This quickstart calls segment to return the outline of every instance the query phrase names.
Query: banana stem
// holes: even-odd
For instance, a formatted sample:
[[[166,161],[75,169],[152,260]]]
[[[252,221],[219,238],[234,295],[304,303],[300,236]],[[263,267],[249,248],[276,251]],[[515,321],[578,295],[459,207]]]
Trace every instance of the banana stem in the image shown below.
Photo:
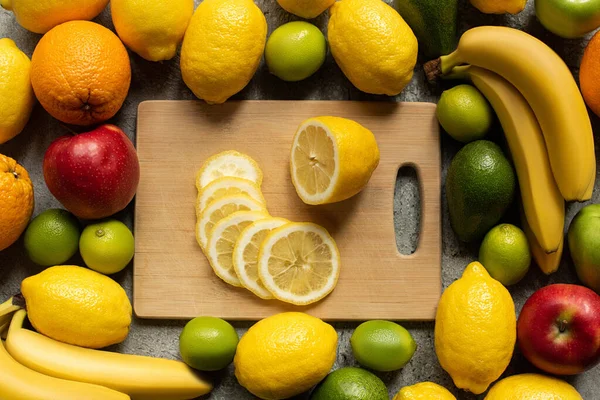
[[[9,327],[8,335],[10,336],[10,334],[17,330],[22,329],[25,318],[27,314],[26,310],[20,309],[22,310],[17,311],[13,317]]]
[[[448,74],[443,76],[443,79],[458,80],[466,80],[471,81],[471,77],[470,72],[471,66],[467,65],[463,65],[465,66],[457,66],[452,69]]]
[[[0,318],[6,315],[8,315],[22,308],[18,306],[13,304],[13,299],[12,297],[0,305]]]
[[[442,77],[444,77],[448,74],[457,66],[465,64],[460,55],[458,49],[452,53],[448,55],[435,59],[425,63],[423,67],[427,78],[430,83],[435,83]]]
[[[5,9],[11,11],[12,9],[12,0],[0,0],[0,6]]]

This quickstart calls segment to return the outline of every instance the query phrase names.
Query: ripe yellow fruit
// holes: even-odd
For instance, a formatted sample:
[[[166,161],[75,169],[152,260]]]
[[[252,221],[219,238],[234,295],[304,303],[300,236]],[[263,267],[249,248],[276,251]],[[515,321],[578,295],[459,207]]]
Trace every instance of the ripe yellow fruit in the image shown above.
[[[26,228],[33,212],[34,206],[34,190],[28,172],[12,158],[0,154],[0,251],[1,251],[13,244],[20,236]]]
[[[409,26],[394,9],[381,0],[341,0],[331,6],[328,28],[328,38],[332,55],[348,79],[359,89],[368,93],[394,96],[400,93],[411,80],[417,59],[418,47],[417,39]]]
[[[449,373],[457,387],[470,391],[475,394],[480,394],[487,390],[488,386],[500,377],[510,362],[516,341],[516,316],[514,304],[511,295],[501,283],[493,279],[479,262],[472,262],[466,269],[461,278],[450,285],[443,293],[438,306],[435,328],[435,348],[441,366]]]
[[[538,399],[575,400],[583,400],[582,396],[578,393],[576,389],[566,382],[559,379],[538,374],[526,374],[516,375],[503,379],[494,385],[484,400],[515,400]]]
[[[519,13],[524,10],[527,0],[470,0],[471,4],[475,7],[480,11],[487,14],[507,14],[505,13],[515,14]]]
[[[111,7],[112,20],[119,36],[126,46],[148,61],[157,61],[168,60],[174,57],[183,38],[194,9],[194,0],[171,0],[167,2],[160,0],[111,0]]]
[[[252,0],[205,0],[197,8],[190,22],[183,41],[180,64],[183,80],[196,96],[210,104],[224,103],[228,98],[242,90],[249,82],[257,70],[265,48],[267,29],[265,16]]]
[[[235,374],[240,384],[256,396],[262,399],[273,400],[286,399],[306,391],[319,382],[329,373],[335,361],[338,337],[333,327],[317,318],[298,312],[289,312],[274,315],[260,321],[250,328],[240,340],[234,360]]]
[[[432,382],[422,382],[411,386],[407,386],[402,388],[393,400],[457,400],[448,390],[441,386]]]
[[[336,0],[276,0],[282,8],[288,12],[305,19],[310,19],[315,18],[321,14],[331,6]]]

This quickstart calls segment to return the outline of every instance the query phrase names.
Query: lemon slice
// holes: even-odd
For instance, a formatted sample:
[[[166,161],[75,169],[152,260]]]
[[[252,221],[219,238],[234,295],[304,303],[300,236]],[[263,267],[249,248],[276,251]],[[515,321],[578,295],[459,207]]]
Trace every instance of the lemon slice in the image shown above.
[[[320,300],[329,294],[334,288],[339,277],[340,261],[339,252],[334,240],[324,228],[318,225],[310,223],[290,223],[276,229],[269,233],[262,243],[259,251],[258,266],[259,276],[263,284],[277,299],[297,305],[306,305]]]
[[[283,218],[268,218],[255,221],[246,227],[240,235],[233,251],[233,263],[235,271],[243,286],[259,297],[265,299],[272,299],[273,295],[264,287],[258,275],[258,269],[257,264],[259,249],[262,242],[271,231],[291,222]]]
[[[206,186],[198,196],[196,204],[196,212],[199,216],[206,206],[208,204],[215,200],[228,195],[243,194],[247,195],[266,206],[266,202],[258,186],[250,180],[233,177],[223,177],[217,179]]]
[[[263,176],[262,172],[255,160],[245,154],[233,150],[227,151],[214,155],[205,161],[203,165],[197,173],[196,182],[196,187],[200,193],[208,184],[221,177],[229,176],[241,178],[249,180],[253,182],[260,187]]]
[[[307,204],[323,204],[341,201],[357,194],[365,187],[379,163],[380,155],[377,143],[372,132],[354,121],[337,117],[315,117],[302,123],[295,134],[291,151],[290,164],[292,182],[300,198]]]
[[[257,211],[238,211],[219,221],[214,227],[210,235],[208,243],[208,257],[210,264],[217,276],[218,276],[227,283],[234,286],[242,286],[234,268],[233,263],[232,256],[235,245],[242,231],[253,222],[262,219],[270,217],[265,212]]]
[[[225,196],[208,204],[198,218],[196,226],[196,236],[198,243],[205,254],[207,247],[210,234],[214,226],[222,219],[238,211],[262,211],[266,212],[264,205],[248,196],[243,194]]]

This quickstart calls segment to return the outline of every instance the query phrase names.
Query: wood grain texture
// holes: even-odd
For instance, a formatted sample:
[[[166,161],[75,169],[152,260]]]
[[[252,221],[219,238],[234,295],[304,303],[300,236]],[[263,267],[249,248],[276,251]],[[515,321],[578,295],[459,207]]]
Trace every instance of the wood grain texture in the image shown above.
[[[135,226],[136,252],[134,262],[134,310],[139,317],[187,319],[202,315],[210,315],[232,320],[256,320],[283,311],[303,311],[327,320],[356,320],[379,319],[402,320],[432,320],[441,293],[440,158],[439,128],[435,116],[435,105],[426,103],[380,103],[325,101],[242,101],[213,106],[193,101],[152,101],[139,104],[137,145],[141,168],[141,179],[136,199]],[[338,243],[342,259],[340,279],[334,292],[321,302],[305,307],[288,305],[276,300],[261,300],[245,289],[231,287],[215,276],[195,240],[195,175],[205,159],[216,153],[233,149],[246,153],[258,162],[264,173],[262,188],[271,214],[297,221],[313,221],[326,227]],[[364,192],[344,202],[322,206],[306,206],[296,195],[289,176],[289,154],[293,135],[303,120],[320,115],[332,115],[354,119],[374,132],[381,152],[380,164]],[[417,251],[411,256],[400,255],[396,246],[393,216],[393,198],[398,169],[406,165],[414,166],[419,177],[421,197],[421,231]]]

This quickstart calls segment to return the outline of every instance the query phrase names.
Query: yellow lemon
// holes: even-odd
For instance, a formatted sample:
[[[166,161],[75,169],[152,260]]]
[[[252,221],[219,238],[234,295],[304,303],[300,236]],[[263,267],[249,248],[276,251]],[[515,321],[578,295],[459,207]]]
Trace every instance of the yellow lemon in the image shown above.
[[[302,18],[309,19],[315,18],[329,8],[336,0],[276,0],[282,8],[288,12],[298,16]]]
[[[199,5],[190,22],[183,41],[180,64],[183,80],[196,96],[212,104],[222,103],[245,87],[257,70],[265,47],[267,31],[267,23],[262,11],[250,0],[205,0]]]
[[[54,27],[65,22],[76,20],[91,20],[101,13],[109,2],[109,0],[88,0],[84,1],[78,0],[0,0],[0,5],[4,8],[12,11],[15,15],[17,22],[26,29],[39,34],[45,33]]]
[[[11,39],[3,38],[0,41],[0,145],[18,135],[23,130],[29,119],[35,100],[34,93],[31,85],[30,76],[30,70],[31,62],[27,55],[22,52]]]
[[[240,341],[234,358],[235,374],[240,384],[257,397],[267,400],[275,400],[286,399],[306,391],[326,377],[335,362],[338,336],[333,327],[317,318],[298,312],[290,312],[274,315],[260,321],[250,328]]]
[[[351,82],[360,90],[368,93],[394,96],[400,93],[411,80],[417,59],[418,47],[417,39],[411,29],[397,12],[382,0],[340,0],[331,7],[328,28],[328,36],[331,52],[338,65]]]
[[[145,59],[151,61],[169,60],[175,56],[177,49],[183,38],[194,9],[194,0],[171,0],[167,2],[162,0],[111,0],[111,7],[112,18],[116,31],[123,42],[132,50]]]
[[[539,400],[543,399],[562,400],[583,400],[582,396],[579,394],[575,388],[566,382],[559,379],[538,374],[529,373],[509,377],[502,380],[494,385],[484,400]]]
[[[432,382],[423,382],[410,386],[403,387],[393,400],[457,400],[448,390],[441,386]]]
[[[527,0],[470,0],[471,4],[475,7],[480,11],[487,14],[507,14],[505,13],[515,14],[519,13],[524,10]]]
[[[380,153],[375,137],[371,131],[354,121],[337,117],[317,117],[304,121],[298,129],[294,137],[291,152],[290,163],[292,182],[299,196],[305,203],[313,205],[331,203],[344,200],[357,194],[365,187],[379,163]]]
[[[55,266],[24,280],[21,286],[21,291],[26,301],[29,319],[37,331],[49,337],[62,342],[88,348],[101,348],[121,342],[127,337],[131,322],[132,308],[124,289],[113,280],[97,272],[77,266]]]
[[[516,340],[516,316],[514,304],[511,295],[501,283],[491,278],[486,269],[479,262],[473,262],[467,267],[462,276],[445,290],[438,305],[435,328],[435,348],[441,366],[449,373],[457,387],[478,394],[483,393],[493,381],[499,378],[510,362]]]

